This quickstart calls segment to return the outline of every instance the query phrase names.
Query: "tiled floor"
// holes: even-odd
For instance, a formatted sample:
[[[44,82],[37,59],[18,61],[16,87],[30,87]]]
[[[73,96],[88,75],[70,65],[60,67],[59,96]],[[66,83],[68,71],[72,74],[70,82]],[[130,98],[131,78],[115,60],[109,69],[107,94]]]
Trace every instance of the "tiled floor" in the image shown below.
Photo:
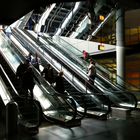
[[[57,126],[52,126],[45,128],[40,128],[40,132],[38,135],[39,140],[80,140],[133,140],[131,139],[136,140],[136,138],[140,137],[140,132],[139,134],[140,126],[140,119],[135,120],[131,119],[132,120],[115,119],[111,119],[107,121],[102,121],[90,119],[85,119],[82,121],[82,125],[80,127],[76,127],[71,129],[67,129]]]
[[[70,129],[61,127],[57,125],[48,125],[43,124],[39,129],[39,133],[38,134],[34,136],[29,136],[24,134],[16,135],[18,136],[13,138],[11,137],[7,140],[135,140],[140,139],[140,132],[139,134],[140,128],[140,115],[135,115],[135,117],[127,118],[111,118],[106,121],[103,121],[90,118],[85,118],[82,122],[81,126],[72,128]]]

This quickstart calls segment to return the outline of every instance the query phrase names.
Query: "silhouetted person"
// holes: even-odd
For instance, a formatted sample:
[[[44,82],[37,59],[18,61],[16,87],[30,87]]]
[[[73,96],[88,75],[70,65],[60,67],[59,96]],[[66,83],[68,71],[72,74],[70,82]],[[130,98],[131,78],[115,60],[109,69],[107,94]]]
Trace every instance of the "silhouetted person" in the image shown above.
[[[16,72],[16,76],[18,79],[22,77],[23,74],[30,65],[29,60],[27,58],[24,63],[21,62],[19,66],[17,68]]]
[[[55,90],[60,93],[63,94],[64,94],[65,89],[64,86],[64,82],[63,71],[60,71],[55,80],[56,85],[55,86]]]
[[[44,77],[51,85],[54,81],[54,74],[53,69],[49,63],[47,66],[48,67],[45,67],[41,73],[41,74],[45,76]]]
[[[16,76],[17,78],[20,91],[20,94],[24,94],[23,91],[24,93],[23,89],[24,90],[22,87],[23,83],[22,80],[23,82],[23,75],[24,73],[30,65],[28,58],[27,61],[26,59],[24,63],[21,62],[19,66],[17,68],[16,72]]]
[[[39,58],[37,53],[36,53],[34,58],[32,59],[31,63],[40,73],[40,67],[39,69],[40,62],[40,58]]]
[[[28,94],[28,90],[30,93],[30,95],[33,100],[33,89],[35,85],[34,79],[35,80],[40,84],[40,83],[36,76],[35,76],[31,66],[30,67],[29,66],[25,72],[24,72],[22,80],[22,87],[24,90],[27,98]]]
[[[31,62],[33,58],[31,57],[33,57],[31,52],[30,52],[27,57],[27,58],[29,61],[30,62]]]

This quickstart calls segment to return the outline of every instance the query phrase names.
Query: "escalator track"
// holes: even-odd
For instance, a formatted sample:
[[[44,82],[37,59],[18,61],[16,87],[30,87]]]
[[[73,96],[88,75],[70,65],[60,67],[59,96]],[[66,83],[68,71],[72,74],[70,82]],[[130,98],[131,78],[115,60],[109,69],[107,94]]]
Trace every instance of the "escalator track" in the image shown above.
[[[97,64],[96,63],[97,75],[95,81],[95,85],[98,89],[99,90],[104,94],[104,92],[107,97],[108,95],[110,99],[113,104],[111,105],[114,105],[118,107],[129,108],[131,110],[135,109],[137,106],[137,100],[131,91],[124,90],[124,88],[120,88],[120,85],[119,87],[115,85],[110,81],[104,77],[104,75],[102,71],[104,71],[102,67]],[[83,73],[86,73],[86,67],[84,66],[88,66],[87,62],[81,61],[79,60],[81,59],[75,59],[74,61],[72,60],[77,57],[71,57],[73,53],[71,52],[68,56],[68,51],[66,51],[66,49],[63,44],[63,46],[57,45],[55,42],[53,46],[53,41],[50,40],[50,38],[47,38],[43,36],[42,38],[44,38],[48,44],[49,44],[59,51],[61,51],[64,56],[65,54],[67,58],[71,61],[83,71]],[[64,47],[65,49],[63,49]]]
[[[81,123],[81,119],[84,117],[78,115],[78,114],[74,117],[76,113],[75,113],[76,111],[74,107],[72,108],[68,104],[62,96],[62,101],[60,101],[58,97],[54,94],[56,93],[51,91],[53,91],[50,86],[45,85],[43,84],[47,84],[45,82],[38,72],[37,72],[34,67],[34,71],[36,75],[39,79],[41,81],[41,85],[38,85],[42,91],[42,97],[40,97],[34,92],[36,94],[36,98],[39,100],[42,98],[41,100],[42,100],[40,104],[43,112],[43,117],[44,115],[45,119],[53,121],[54,123],[57,122],[62,125],[64,125],[70,127],[71,127],[82,124]],[[11,53],[10,56],[12,57],[14,57],[10,59],[12,59],[14,58],[17,62],[13,62],[18,64],[15,65],[18,66],[20,62],[20,61],[24,61],[26,59],[24,55],[23,57],[22,54],[16,52],[19,50],[16,48],[14,48],[14,46],[11,42],[9,46],[9,43],[7,46],[1,46],[3,56],[5,56],[4,59],[6,59],[7,62],[7,66],[4,67],[9,67],[8,65],[11,65],[11,67],[13,66],[13,68],[9,68],[12,72],[13,73],[9,75],[14,75],[15,71],[13,69],[17,69],[14,67],[9,58],[6,57],[10,57],[9,56],[5,54],[7,53],[7,54],[11,52],[10,51],[14,50],[14,54]],[[52,92],[49,93],[43,93],[48,90]],[[57,107],[60,107],[61,105],[61,110],[57,110]],[[8,50],[8,53],[3,51],[5,51],[5,47],[7,52]],[[36,88],[37,90],[37,86],[36,84]],[[50,108],[50,112],[48,111]],[[47,99],[48,97],[49,99],[49,100]],[[51,102],[49,101],[50,99],[51,101]],[[44,107],[42,106],[43,104],[44,106]],[[71,112],[69,111],[70,109],[71,111]],[[5,37],[4,34],[3,36]],[[46,101],[46,105],[45,103]],[[74,106],[74,102],[73,105]],[[48,108],[47,106],[48,104]],[[7,41],[7,38],[6,39]],[[44,89],[45,88],[47,89]],[[69,123],[70,122],[72,123]]]
[[[0,76],[4,83],[6,88],[5,89],[6,93],[3,96],[1,92],[1,95],[2,99],[4,104],[5,102],[5,107],[12,103],[16,103],[17,104],[18,112],[18,120],[19,128],[21,128],[23,129],[30,134],[33,135],[37,134],[39,131],[39,127],[41,123],[40,117],[40,113],[38,105],[35,103],[38,101],[33,100],[31,101],[27,99],[21,98],[18,95],[16,90],[9,79],[9,78],[6,73],[2,66],[1,64],[0,67]],[[9,97],[9,99],[8,103],[6,103],[8,99]],[[6,108],[5,109],[6,111]]]
[[[87,105],[87,109],[90,108],[88,109],[92,111],[88,111],[91,113],[87,113],[91,116],[92,113],[92,115],[97,117],[97,116],[101,117],[102,115],[98,115],[100,114],[104,114],[103,116],[105,116],[106,114],[106,117],[109,111],[107,110],[111,110],[109,108],[109,104],[108,102],[104,103],[106,102],[100,103],[102,102],[98,103],[100,101],[97,99],[98,100],[96,101],[92,101],[93,99],[91,101],[90,97],[93,98],[92,96],[97,96],[95,97],[98,98],[100,97],[97,97],[101,95],[93,95],[89,94],[85,96],[85,94],[82,95],[81,93],[81,95],[88,99],[88,102],[90,102],[90,106],[89,104],[85,104]],[[41,53],[37,51],[38,50],[33,48],[33,43],[29,42],[29,40],[24,39],[23,38],[21,42],[20,35],[21,37],[20,33],[16,33],[18,34],[17,36],[15,32],[15,34],[22,44],[28,51],[34,53],[32,52],[37,52],[40,58],[42,59],[45,57],[41,58],[43,57],[39,54]],[[73,84],[69,82],[66,81],[68,80],[66,80],[65,84],[67,83],[68,85],[67,87],[66,85],[66,91],[69,91],[70,95],[79,95],[80,91],[80,89],[76,89],[76,86],[75,88],[74,83],[72,87],[70,84]],[[96,113],[94,114],[93,111],[94,113],[95,108],[98,108],[100,108],[100,112]],[[56,60],[57,58],[50,52],[49,51],[49,56],[51,56],[51,54],[54,59],[54,56]],[[38,44],[37,40],[35,40],[37,44],[41,46],[41,44],[39,44],[40,42]],[[103,108],[100,106],[105,106],[105,105],[107,106]],[[68,89],[73,89],[73,94],[71,90]],[[29,44],[28,45],[26,44],[25,46],[25,42]],[[62,65],[65,65],[64,62],[60,62],[64,64]],[[26,47],[26,46],[30,46],[31,47]],[[54,68],[55,70],[55,66],[53,66]],[[72,75],[72,71],[70,71],[71,73]],[[50,61],[46,62],[49,63],[49,62]],[[75,98],[74,98],[75,100],[77,99]],[[43,62],[44,64],[44,59]],[[96,112],[97,112],[97,109],[96,110]],[[48,60],[47,58],[46,60]],[[91,107],[92,105],[92,109]],[[51,64],[52,66],[52,63]],[[57,68],[56,69],[57,71]],[[82,102],[81,103],[82,105]]]

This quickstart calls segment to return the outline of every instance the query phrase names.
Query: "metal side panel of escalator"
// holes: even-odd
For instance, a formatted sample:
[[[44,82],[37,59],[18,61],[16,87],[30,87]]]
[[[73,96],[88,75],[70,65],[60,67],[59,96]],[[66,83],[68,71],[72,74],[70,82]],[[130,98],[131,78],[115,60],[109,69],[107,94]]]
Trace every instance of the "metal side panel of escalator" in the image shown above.
[[[70,125],[71,124],[71,126],[77,125],[80,125],[82,117],[77,114],[75,117],[75,115],[76,109],[72,108],[68,105],[65,104],[65,107],[63,103],[59,104],[58,105],[57,102],[59,99],[55,94],[46,93],[43,93],[44,92],[46,92],[45,91],[44,87],[49,88],[45,90],[52,90],[50,89],[52,88],[48,85],[49,86],[45,85],[42,85],[45,84],[45,82],[43,83],[43,80],[41,80],[42,84],[37,86],[41,87],[40,88],[41,91],[42,89],[42,98],[40,104],[41,104],[41,108],[43,108],[43,114],[44,113],[46,117],[49,117],[53,119],[55,123],[56,122],[60,122],[62,126],[63,125],[67,125],[70,126]],[[62,118],[61,120],[59,115],[56,115],[52,113],[54,110],[58,112],[55,108],[55,107],[56,103],[58,107],[59,106],[63,106],[63,110],[59,111],[59,114],[63,114],[62,113],[66,115],[68,114],[72,114],[70,116],[72,117],[66,117],[65,120],[63,116],[63,120]],[[44,104],[43,100],[45,99],[49,104],[50,102],[50,106],[53,107],[52,111],[48,112],[50,111],[47,112],[47,108],[46,110],[44,106],[44,109],[43,106]],[[22,59],[25,57],[26,56],[19,57],[23,54],[18,54],[17,52],[17,55],[15,50],[13,57],[12,56],[12,60],[14,57],[16,60],[18,56],[20,61]],[[9,67],[8,65],[13,65],[9,59],[9,62],[7,63],[7,67]],[[43,79],[42,77],[40,77],[40,73],[39,75],[37,71],[36,73],[37,77],[42,79]],[[14,67],[14,65],[13,68],[8,68],[12,70],[10,71],[13,71],[13,76],[15,71],[12,69],[16,69]],[[36,97],[39,101],[40,98],[36,93]],[[46,98],[49,98],[52,102],[51,104],[50,101]],[[71,111],[70,113],[69,109],[70,107]],[[55,101],[55,100],[57,97],[57,101]],[[69,124],[70,120],[72,122],[70,123]],[[14,49],[14,48],[15,47],[11,48]],[[4,51],[4,50],[5,49],[1,50]],[[11,52],[10,56],[12,54]],[[18,64],[20,63],[18,62],[17,62]],[[5,47],[7,47],[6,45]],[[8,53],[10,53],[9,51]],[[23,59],[22,61],[24,61]],[[73,121],[73,125],[72,123]],[[11,64],[8,64],[9,63]],[[47,94],[49,95],[46,95]]]
[[[107,96],[109,96],[113,106],[115,105],[117,107],[130,108],[128,109],[132,110],[136,108],[137,101],[135,97],[135,96],[132,95],[131,91],[123,90],[119,89],[116,85],[113,84],[103,76],[103,72],[101,72],[105,70],[105,69],[97,64],[97,73],[95,81],[96,90],[97,88],[99,91]],[[85,69],[86,71],[85,66],[89,65],[85,62],[81,62],[80,59],[75,58],[73,54],[74,53],[70,54],[68,54],[67,48],[60,46],[55,43],[49,38],[45,37],[46,38],[45,41],[49,43],[47,44],[54,46],[55,49],[59,51],[64,55],[66,56],[66,58],[73,62],[77,66],[83,71],[84,71],[86,74]],[[44,36],[42,37],[43,39],[44,37]],[[81,77],[80,81],[82,79]],[[25,33],[28,34],[30,33]],[[71,56],[72,55],[73,55],[73,57]],[[27,32],[26,30],[25,32]],[[91,88],[90,90],[92,90]]]
[[[22,129],[26,131],[29,134],[34,135],[38,133],[39,127],[41,123],[40,120],[40,111],[37,104],[36,105],[34,100],[31,101],[23,98],[19,98],[17,90],[14,87],[14,86],[10,80],[6,72],[2,66],[1,64],[0,66],[0,71],[1,77],[6,88],[5,91],[6,91],[4,95],[3,93],[1,96],[6,107],[6,113],[9,107],[10,108],[9,111],[13,111],[13,113],[15,113],[17,112],[17,119],[19,120],[17,120],[20,130],[22,125]],[[14,108],[13,105],[16,105],[17,103],[17,110],[15,106]],[[8,101],[9,98],[9,103]],[[12,113],[11,116],[12,118]],[[7,70],[7,67],[6,68]],[[6,114],[7,116],[7,113]]]
[[[95,103],[92,100],[90,100],[91,103],[90,104],[91,107],[93,104],[92,111],[89,111],[89,114],[92,114],[93,116],[97,116],[100,117],[100,114],[102,116],[103,113],[105,116],[106,112],[109,112],[103,108],[103,110],[102,111],[104,110],[104,112],[101,112],[101,109],[100,112],[97,113],[91,113],[94,112],[94,108],[96,111],[97,112],[97,109],[95,109],[97,107],[97,105],[96,105],[96,107],[95,107]],[[28,48],[27,47],[25,47],[27,50],[31,52],[32,51],[32,49],[28,49],[29,47]],[[98,103],[98,108],[100,108],[102,105],[101,105]],[[75,90],[75,94],[77,93],[76,89],[74,89]],[[110,106],[106,104],[106,106]],[[70,83],[69,83],[69,86],[70,86]],[[96,96],[96,98],[99,98]],[[39,52],[38,53],[39,54]],[[99,100],[98,101],[99,102]],[[96,103],[97,104],[97,102]],[[35,39],[34,39],[35,40]],[[23,45],[24,45],[24,44]],[[31,48],[31,47],[30,47]],[[92,96],[91,96],[92,97]],[[76,98],[75,99],[76,99]]]

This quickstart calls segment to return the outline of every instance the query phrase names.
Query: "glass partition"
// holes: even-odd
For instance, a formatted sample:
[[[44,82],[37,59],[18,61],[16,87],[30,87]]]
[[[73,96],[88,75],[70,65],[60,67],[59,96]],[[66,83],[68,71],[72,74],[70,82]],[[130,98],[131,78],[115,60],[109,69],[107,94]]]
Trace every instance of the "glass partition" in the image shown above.
[[[59,71],[59,70],[63,69],[64,73],[67,75],[67,79],[68,77],[70,82],[71,80],[74,85],[75,85],[77,82],[78,86],[82,86],[79,83],[79,82],[75,76],[71,73],[73,71],[68,71],[67,67],[68,69],[67,63],[65,63],[66,61],[69,62],[70,67],[75,67],[71,65],[74,63],[71,63],[71,61],[65,57],[64,59],[64,57],[61,53],[56,50],[55,49],[51,44],[47,43],[46,42],[47,47],[39,42],[37,41],[39,40],[35,40],[33,36],[31,37],[30,37],[31,35],[26,34],[26,31],[14,31],[17,36],[18,37],[20,41],[28,51],[33,52],[37,52],[43,63],[41,63],[45,65],[45,61],[51,64],[55,69]],[[98,101],[98,97],[95,97],[99,95],[89,95],[91,94],[89,94],[88,96],[93,98],[93,96],[94,96],[94,105],[96,104],[98,107],[99,109],[101,106],[101,109],[103,105],[99,99]],[[56,54],[60,56],[59,57],[60,59],[57,58]],[[73,97],[75,93],[76,96],[76,92],[73,92]],[[28,44],[24,45],[26,41],[26,43]],[[62,61],[65,59],[65,62]],[[85,88],[84,85],[83,88]],[[24,39],[23,37],[24,35]],[[22,42],[23,40],[23,44]],[[61,58],[62,60],[60,60]],[[61,61],[61,63],[59,62]],[[84,94],[83,96],[85,96]],[[27,46],[29,47],[26,47]],[[84,93],[85,95],[85,92]],[[81,95],[82,97],[82,94]],[[75,97],[74,98],[75,100]],[[92,102],[91,103],[92,105]],[[94,110],[93,111],[94,113]]]
[[[74,114],[72,110],[70,113],[69,109],[71,108],[72,109],[65,101],[65,98],[61,97],[61,101],[56,94],[56,93],[54,90],[51,86],[46,83],[42,76],[42,78],[41,78],[39,73],[33,68],[35,75],[40,79],[38,80],[42,83],[40,85],[36,83],[34,89],[34,94],[35,98],[39,101],[43,110],[44,114],[58,120],[60,118],[57,116],[61,116],[61,118],[65,123],[65,121],[69,121],[74,118],[75,112]],[[17,68],[20,63],[20,62],[25,60],[25,56],[23,60],[23,56],[21,57],[18,52],[17,54],[17,48],[11,43],[9,43],[8,39],[3,33],[1,34],[0,35],[1,40],[0,49],[1,53],[4,58],[7,62],[10,67],[13,71],[15,73]]]
[[[131,103],[134,108],[136,102],[135,97],[134,99],[132,94],[132,97],[129,93],[128,96],[125,91],[123,94],[123,91],[119,91],[115,92],[114,90],[109,89],[108,85],[102,82],[103,83],[101,83],[97,81],[96,85],[97,84],[101,85],[98,88],[107,95],[109,95],[110,99],[116,103],[118,103],[120,105],[127,106],[127,107],[131,105]],[[62,54],[64,53],[57,52],[57,48],[56,50],[54,46],[52,43],[45,41],[47,42],[43,42],[41,38],[40,41],[41,41],[46,45],[41,45],[40,49],[43,49],[45,53],[46,52],[49,51],[50,55],[56,53],[54,54],[59,55],[59,59],[61,60],[62,58],[64,62],[65,60],[65,63],[69,63],[69,66],[70,64],[72,68],[73,64],[75,66],[72,62],[68,62],[72,60],[63,59],[65,57]],[[123,100],[125,99],[119,97],[121,96],[121,95],[129,100],[127,100],[127,102]],[[36,44],[34,40],[34,43],[31,44],[35,44],[34,47],[38,48],[37,44]],[[105,84],[107,87],[107,89],[104,88]],[[85,73],[84,71],[83,74]]]

